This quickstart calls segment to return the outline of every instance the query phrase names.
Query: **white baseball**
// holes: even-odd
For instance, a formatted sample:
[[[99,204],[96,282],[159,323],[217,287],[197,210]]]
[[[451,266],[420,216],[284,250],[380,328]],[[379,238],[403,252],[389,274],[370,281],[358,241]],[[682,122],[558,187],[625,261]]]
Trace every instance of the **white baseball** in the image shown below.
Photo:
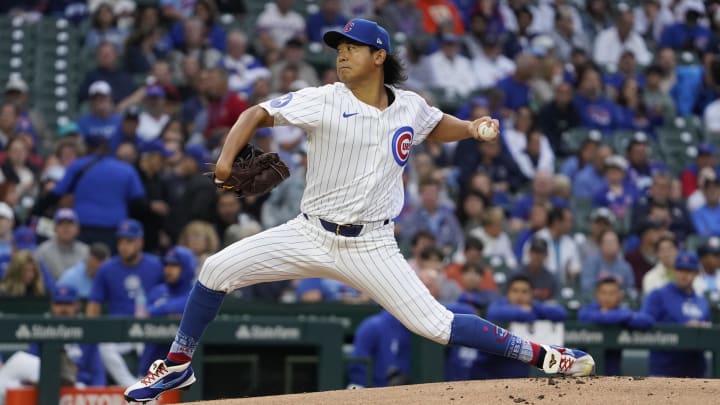
[[[490,121],[487,121],[480,124],[477,129],[478,138],[485,141],[492,141],[496,139],[498,135],[498,131],[492,126]]]

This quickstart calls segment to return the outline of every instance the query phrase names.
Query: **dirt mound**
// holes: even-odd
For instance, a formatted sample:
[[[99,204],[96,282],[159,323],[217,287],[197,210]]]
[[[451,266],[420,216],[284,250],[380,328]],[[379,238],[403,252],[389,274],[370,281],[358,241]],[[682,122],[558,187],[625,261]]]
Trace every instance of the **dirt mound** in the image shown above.
[[[197,402],[196,405],[291,405],[302,404],[325,405],[364,404],[404,404],[415,405],[438,404],[530,404],[543,405],[610,404],[614,405],[659,404],[691,404],[716,403],[720,397],[720,380],[653,378],[631,377],[589,377],[585,378],[542,378],[454,382],[356,390],[335,391],[277,396]]]

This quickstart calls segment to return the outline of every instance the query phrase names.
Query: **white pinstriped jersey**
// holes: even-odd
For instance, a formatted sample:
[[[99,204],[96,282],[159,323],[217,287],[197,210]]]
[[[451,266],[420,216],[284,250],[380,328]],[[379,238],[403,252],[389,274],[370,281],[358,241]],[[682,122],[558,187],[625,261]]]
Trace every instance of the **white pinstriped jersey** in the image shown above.
[[[308,133],[308,165],[306,185],[301,205],[302,212],[341,224],[357,224],[395,218],[400,213],[404,200],[402,173],[409,158],[411,146],[421,143],[444,116],[439,109],[429,106],[418,94],[394,88],[395,101],[383,111],[359,101],[343,83],[336,84],[306,88],[260,104],[274,119],[274,126],[293,125],[301,128]]]

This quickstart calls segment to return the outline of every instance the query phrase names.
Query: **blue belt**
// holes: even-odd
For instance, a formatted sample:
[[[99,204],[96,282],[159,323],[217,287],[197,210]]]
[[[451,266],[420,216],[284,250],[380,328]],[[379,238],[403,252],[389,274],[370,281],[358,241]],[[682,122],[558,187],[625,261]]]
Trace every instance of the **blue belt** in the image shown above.
[[[355,237],[359,236],[363,229],[365,225],[355,224],[339,224],[328,221],[318,218],[322,227],[326,230],[335,234],[347,237]],[[383,225],[387,225],[389,223],[389,219],[383,222]],[[303,213],[304,217],[309,220],[308,214]]]

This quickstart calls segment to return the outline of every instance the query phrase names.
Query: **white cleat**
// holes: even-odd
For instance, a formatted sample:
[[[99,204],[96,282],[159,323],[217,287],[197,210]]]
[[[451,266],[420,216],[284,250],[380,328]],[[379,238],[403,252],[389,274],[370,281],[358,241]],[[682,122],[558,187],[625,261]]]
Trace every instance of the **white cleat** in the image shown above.
[[[583,376],[588,376],[593,374],[595,365],[594,359],[589,354],[579,350],[547,345],[542,345],[546,352],[542,367],[543,371],[548,374],[559,374],[578,377]]]

